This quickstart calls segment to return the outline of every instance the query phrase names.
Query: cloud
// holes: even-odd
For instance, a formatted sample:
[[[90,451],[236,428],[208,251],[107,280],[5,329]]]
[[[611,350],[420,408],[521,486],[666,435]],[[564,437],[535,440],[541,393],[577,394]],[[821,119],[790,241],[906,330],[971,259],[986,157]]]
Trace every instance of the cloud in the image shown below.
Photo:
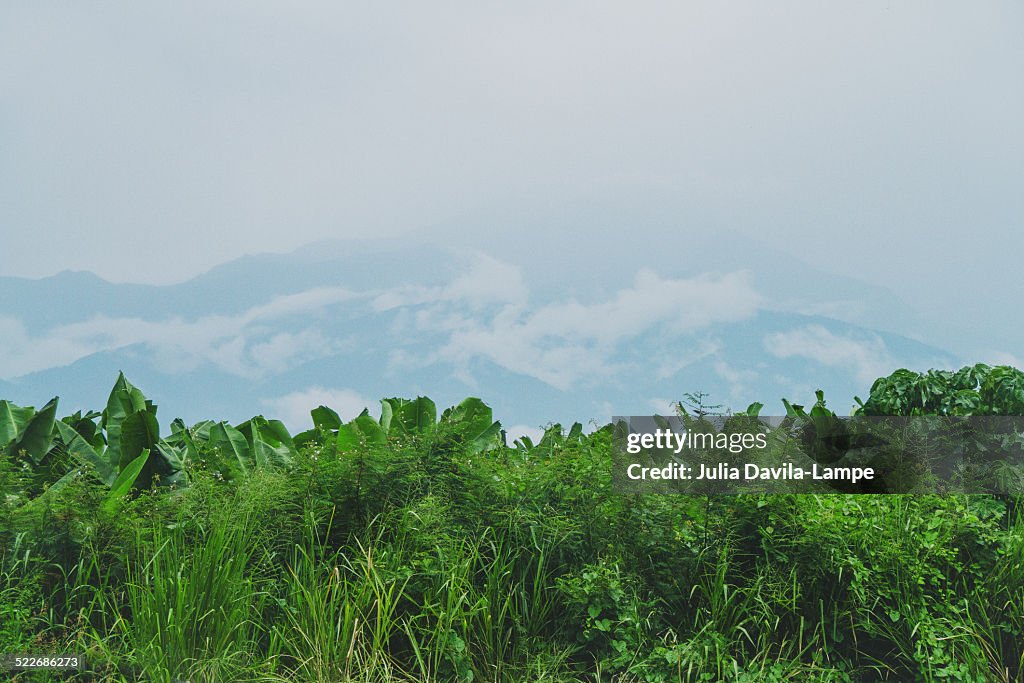
[[[867,335],[860,339],[834,334],[820,325],[809,325],[792,331],[768,334],[763,339],[764,348],[775,357],[782,358],[803,357],[830,367],[848,368],[861,383],[868,384],[878,377],[888,374],[895,363],[882,338],[875,334]]]
[[[42,369],[68,364],[99,350],[94,342],[59,334],[52,334],[41,337],[31,336],[19,320],[9,317],[0,317],[0,379],[8,379]]]
[[[759,378],[759,372],[734,367],[722,360],[718,360],[714,364],[715,373],[728,383],[728,395],[727,399],[736,405],[729,406],[735,409],[743,409],[753,401],[752,394],[752,386]],[[746,405],[737,405],[745,401]]]
[[[472,385],[471,362],[483,358],[510,371],[538,379],[561,390],[597,382],[624,369],[613,361],[623,345],[640,335],[655,333],[669,340],[701,330],[715,323],[737,321],[755,314],[762,302],[746,271],[681,279],[664,278],[647,269],[637,272],[633,283],[601,301],[585,304],[572,299],[531,308],[527,303],[528,291],[519,269],[480,253],[470,253],[466,270],[444,286],[356,292],[342,288],[324,287],[270,299],[237,315],[212,315],[190,320],[175,317],[161,320],[100,316],[84,321],[54,327],[42,334],[31,335],[17,319],[0,318],[0,379],[71,363],[92,354],[141,344],[147,346],[156,367],[166,373],[191,372],[208,365],[241,378],[260,379],[282,374],[300,364],[351,348],[359,339],[330,337],[309,321],[318,313],[347,302],[359,302],[377,311],[395,311],[394,335],[418,339],[416,356],[403,349],[393,349],[388,360],[388,371],[446,362],[455,376]],[[716,351],[717,345],[707,342],[695,346],[659,371],[662,375]],[[384,339],[361,340],[380,346]],[[289,317],[287,329],[280,322]]]
[[[519,267],[503,262],[484,253],[473,251],[468,254],[469,265],[466,272],[442,287],[407,286],[386,291],[376,296],[372,303],[374,310],[383,311],[401,307],[444,302],[465,302],[476,308],[491,304],[525,304],[528,292]]]
[[[666,380],[673,377],[685,368],[697,362],[718,354],[723,348],[721,341],[714,338],[714,340],[706,340],[696,341],[682,349],[672,349],[670,353],[659,355],[655,376],[658,381]]]
[[[272,335],[267,325],[284,317],[305,314],[357,298],[357,294],[341,288],[315,288],[296,294],[276,297],[235,316],[207,316],[192,320],[177,318],[150,320],[100,315],[86,321],[57,326],[40,335],[30,335],[19,320],[0,316],[0,378],[11,378],[37,371],[69,364],[98,352],[111,351],[135,344],[145,344],[152,350],[156,364],[167,372],[189,371],[209,363],[228,373],[249,378],[258,378],[283,372],[303,361],[329,354],[344,348],[346,341],[328,338],[312,327]]]
[[[364,295],[344,288],[336,287],[318,287],[294,294],[278,296],[271,299],[268,303],[253,307],[240,316],[240,320],[245,323],[274,320],[285,316],[299,314],[358,299]]]
[[[297,333],[284,332],[276,334],[264,342],[253,344],[248,348],[248,358],[259,375],[271,375],[280,374],[302,362],[320,357],[329,352],[339,350],[345,345],[343,340],[330,339],[317,329],[307,329]]]
[[[143,343],[151,349],[156,365],[165,372],[188,372],[208,363],[227,373],[246,378],[260,378],[282,373],[302,362],[338,352],[351,345],[351,340],[329,338],[314,326],[308,326],[310,315],[350,301],[368,301],[376,312],[429,304],[468,304],[471,312],[489,303],[522,305],[528,294],[519,269],[479,252],[469,254],[468,268],[443,287],[407,287],[359,292],[337,287],[320,287],[272,298],[237,315],[210,315],[191,320],[174,317],[158,320],[100,315],[84,321],[53,327],[41,334],[30,334],[17,318],[0,317],[0,379],[16,377],[45,369],[67,365],[93,354]],[[307,326],[278,333],[273,326],[285,318],[302,316]],[[440,321],[441,327],[452,327],[454,318]],[[418,311],[415,315],[433,317],[434,311]]]
[[[534,310],[512,305],[504,307],[488,323],[439,311],[425,313],[417,322],[421,327],[432,331],[447,330],[451,337],[439,354],[453,363],[465,365],[473,357],[483,357],[509,370],[536,378],[558,389],[566,390],[583,381],[596,380],[616,371],[610,360],[617,345],[659,327],[668,335],[682,335],[698,331],[715,323],[741,320],[755,314],[762,299],[753,289],[749,272],[738,272],[721,276],[703,275],[687,279],[664,279],[649,270],[640,270],[632,287],[621,290],[607,301],[588,305],[575,301],[547,305]]]
[[[379,404],[377,400],[372,400],[351,389],[326,388],[321,386],[311,386],[304,390],[289,393],[275,398],[265,399],[261,402],[267,409],[269,417],[279,419],[294,433],[312,428],[312,420],[309,412],[322,404],[336,411],[344,422],[353,419],[365,408],[373,409]]]

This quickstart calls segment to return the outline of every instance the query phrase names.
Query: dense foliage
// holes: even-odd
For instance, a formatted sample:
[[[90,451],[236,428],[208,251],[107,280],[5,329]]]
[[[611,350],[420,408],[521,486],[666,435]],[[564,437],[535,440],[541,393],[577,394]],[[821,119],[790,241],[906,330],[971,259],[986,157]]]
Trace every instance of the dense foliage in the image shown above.
[[[380,420],[365,413],[347,422],[325,406],[312,411],[314,429],[292,437],[281,423],[258,416],[240,425],[175,422],[162,438],[154,404],[121,376],[104,411],[57,418],[56,400],[36,411],[0,401],[0,652],[85,652],[88,667],[81,680],[300,681],[1012,681],[1024,678],[1024,518],[1016,501],[988,496],[763,495],[709,496],[616,495],[611,488],[611,429],[550,426],[538,444],[524,438],[508,446],[487,405],[473,398],[440,413],[428,398],[383,400]],[[977,365],[955,373],[899,371],[877,381],[859,409],[869,414],[1024,414],[1024,376],[1018,370]],[[59,674],[35,673],[14,680],[60,680]]]

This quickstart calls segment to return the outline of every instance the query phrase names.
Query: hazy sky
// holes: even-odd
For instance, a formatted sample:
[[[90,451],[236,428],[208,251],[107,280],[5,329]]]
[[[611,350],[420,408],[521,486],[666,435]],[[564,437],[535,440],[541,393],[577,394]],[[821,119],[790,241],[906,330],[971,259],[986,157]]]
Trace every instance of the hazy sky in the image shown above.
[[[999,315],[1019,287],[1024,201],[1024,3],[1009,2],[462,2],[329,2],[55,3],[41,1],[0,4],[0,275],[44,276],[67,268],[90,270],[115,281],[178,281],[247,252],[286,251],[317,239],[402,233],[494,206],[564,197],[663,197],[698,224],[706,217],[762,237],[810,261],[908,293],[935,311],[984,308],[982,320]]]

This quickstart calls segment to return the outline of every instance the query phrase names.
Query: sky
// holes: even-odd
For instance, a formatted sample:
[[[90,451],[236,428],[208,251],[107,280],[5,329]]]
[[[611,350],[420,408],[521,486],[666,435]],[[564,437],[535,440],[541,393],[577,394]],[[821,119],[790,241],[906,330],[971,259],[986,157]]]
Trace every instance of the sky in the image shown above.
[[[179,282],[242,254],[288,251],[318,240],[429,234],[430,227],[502,206],[609,197],[666,203],[688,226],[720,225],[751,234],[826,270],[892,288],[933,318],[948,316],[1003,332],[1020,288],[1019,261],[1024,239],[1024,5],[1018,2],[518,2],[333,2],[59,3],[42,1],[0,4],[0,275],[40,277],[68,269],[92,271],[114,282]]]

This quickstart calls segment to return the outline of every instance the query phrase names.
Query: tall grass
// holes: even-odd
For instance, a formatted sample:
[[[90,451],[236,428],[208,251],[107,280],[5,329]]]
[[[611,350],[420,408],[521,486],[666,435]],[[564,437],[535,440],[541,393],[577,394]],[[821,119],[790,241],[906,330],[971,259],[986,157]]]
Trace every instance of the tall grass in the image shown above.
[[[549,565],[550,549],[534,537],[530,546],[519,543],[514,530],[486,528],[475,539],[454,541],[451,545],[436,549],[436,570],[429,575],[422,591],[423,604],[419,612],[407,620],[405,630],[415,655],[417,677],[426,680],[518,681],[530,676],[542,678],[566,659],[569,650],[546,647],[545,635],[550,633],[557,598]]]
[[[183,526],[156,526],[147,537],[140,531],[137,546],[141,552],[128,563],[127,581],[122,590],[108,592],[106,609],[113,614],[123,614],[115,626],[130,653],[130,663],[140,677],[150,681],[168,683],[176,680],[209,681],[243,680],[256,660],[261,629],[260,614],[267,596],[248,571],[259,546],[253,543],[252,519],[233,520],[226,515],[197,538],[190,538]]]
[[[401,551],[374,539],[367,546],[357,540],[348,553],[330,549],[317,532],[317,525],[310,514],[303,543],[295,546],[286,568],[287,572],[279,601],[284,617],[282,623],[274,628],[272,650],[280,654],[285,669],[294,679],[319,683],[382,676],[384,681],[394,674],[396,667],[389,653],[389,643],[399,628],[397,612],[404,589],[404,580],[383,575],[379,567]]]
[[[42,647],[87,653],[93,681],[448,683],[735,681],[1020,681],[1024,675],[1024,519],[1019,509],[993,497],[746,496],[712,499],[615,496],[605,480],[609,446],[596,435],[589,445],[527,461],[508,451],[481,460],[449,452],[451,487],[416,486],[415,458],[390,459],[383,451],[372,464],[381,488],[400,480],[385,502],[363,494],[357,515],[345,471],[324,457],[316,470],[271,474],[229,484],[198,473],[186,494],[152,493],[122,506],[120,518],[99,523],[94,498],[68,489],[57,498],[69,532],[57,544],[38,541],[40,528],[0,533],[0,645],[7,649]]]

